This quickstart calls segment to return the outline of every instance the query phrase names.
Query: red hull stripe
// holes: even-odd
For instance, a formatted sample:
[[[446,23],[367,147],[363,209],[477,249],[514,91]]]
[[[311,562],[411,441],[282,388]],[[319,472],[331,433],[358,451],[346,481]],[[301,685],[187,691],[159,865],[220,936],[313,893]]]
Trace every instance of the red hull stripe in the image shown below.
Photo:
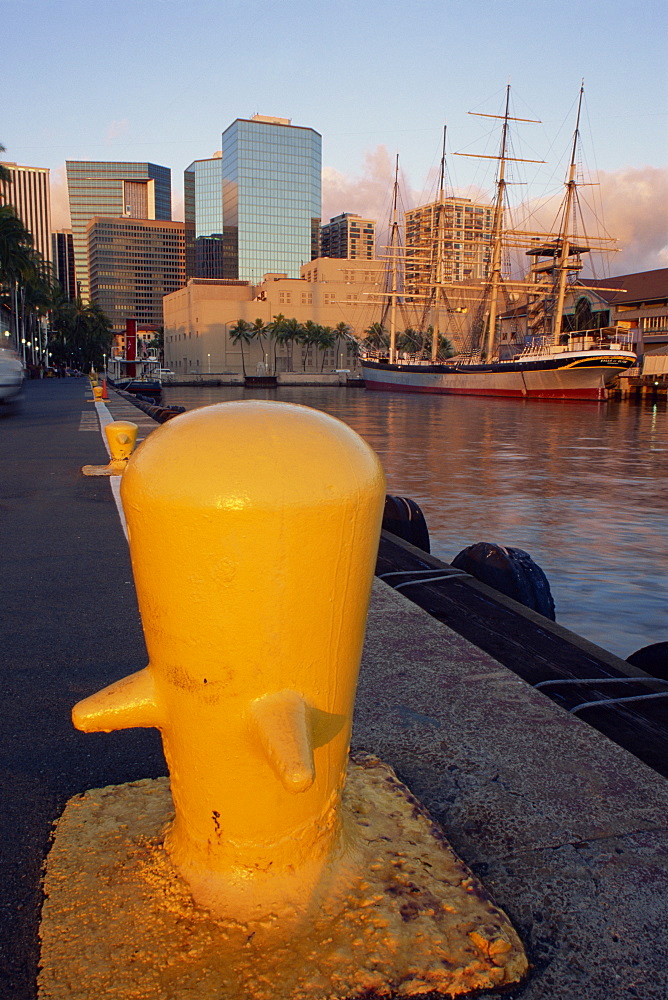
[[[549,389],[528,391],[524,393],[520,391],[497,389],[468,389],[447,388],[419,386],[410,386],[405,384],[380,382],[373,380],[365,380],[365,388],[371,390],[398,392],[430,394],[499,397],[509,398],[602,401],[607,400],[607,393],[604,388],[598,387],[587,389]]]

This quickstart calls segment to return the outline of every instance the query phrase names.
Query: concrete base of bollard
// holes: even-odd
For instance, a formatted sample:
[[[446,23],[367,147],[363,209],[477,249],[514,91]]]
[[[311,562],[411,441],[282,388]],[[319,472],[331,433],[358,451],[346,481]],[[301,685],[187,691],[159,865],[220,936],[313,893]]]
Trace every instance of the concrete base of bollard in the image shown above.
[[[480,990],[508,988],[524,979],[528,967],[522,945],[504,913],[494,906],[482,886],[455,855],[436,824],[389,767],[370,755],[357,753],[350,762],[343,803],[344,821],[355,824],[362,839],[363,862],[353,888],[348,888],[342,909],[340,898],[323,907],[304,935],[264,945],[252,926],[214,918],[196,905],[161,846],[164,829],[173,814],[168,779],[146,780],[91,791],[71,799],[59,821],[46,869],[39,1000],[125,1000],[129,997],[158,1000],[190,996],[203,1000],[310,1000],[438,994],[453,997]]]
[[[124,460],[120,462],[111,462],[105,466],[84,465],[81,470],[85,476],[121,476],[127,466],[127,461]]]

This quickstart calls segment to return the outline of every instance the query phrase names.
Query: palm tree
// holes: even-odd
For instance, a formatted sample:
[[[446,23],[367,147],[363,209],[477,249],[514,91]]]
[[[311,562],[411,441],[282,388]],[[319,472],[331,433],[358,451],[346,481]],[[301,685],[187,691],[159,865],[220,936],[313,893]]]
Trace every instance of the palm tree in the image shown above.
[[[242,367],[244,378],[246,377],[245,360],[243,347],[244,343],[249,344],[253,337],[253,326],[244,319],[239,319],[235,325],[229,329],[229,334],[236,347],[238,343],[241,349]]]
[[[366,342],[370,347],[383,348],[389,346],[389,338],[384,328],[380,322],[374,322],[365,331]]]
[[[439,348],[438,351],[440,357],[451,358],[456,355],[457,352],[452,341],[443,334],[439,334],[438,341]]]
[[[292,344],[303,336],[303,327],[296,318],[291,318],[283,321],[277,335],[280,343],[284,344],[288,348],[289,370],[293,371]]]
[[[423,344],[423,337],[419,332],[408,326],[397,338],[397,346],[399,350],[408,353],[415,353],[422,350]]]
[[[9,306],[11,322],[17,350],[22,340],[26,340],[25,333],[27,312],[26,299],[31,299],[27,289],[43,285],[43,275],[46,275],[45,266],[40,254],[33,247],[32,237],[19,218],[11,205],[0,206],[0,288],[4,293],[3,298]]]
[[[266,354],[264,345],[264,341],[267,337],[268,333],[268,329],[264,322],[261,318],[257,318],[251,326],[252,338],[258,341],[262,350],[263,362],[266,366]]]
[[[32,250],[32,237],[19,218],[11,205],[0,206],[0,283],[6,285],[12,282],[29,278],[33,272],[35,261]]]
[[[4,165],[0,164],[0,182],[11,182],[11,173]],[[6,150],[3,144],[0,143],[0,155],[4,153]]]
[[[451,340],[443,334],[439,333],[438,338],[437,357],[444,359],[451,358],[457,353]],[[427,328],[426,333],[425,343],[423,343],[424,357],[430,357],[430,352],[429,347],[433,342],[434,332],[434,328],[431,323]]]
[[[280,337],[280,331],[284,322],[286,321],[286,317],[281,313],[274,315],[272,320],[267,326],[268,335],[274,341],[273,358],[273,366],[274,374],[276,371],[276,357],[277,347]]]
[[[109,353],[112,336],[112,325],[97,303],[86,303],[79,297],[72,301],[65,299],[62,294],[52,299],[51,305],[53,334],[51,344],[51,352],[55,360],[65,363],[69,363],[83,370],[99,367],[103,361],[103,355]]]
[[[343,321],[340,321],[333,330],[336,336],[336,345],[337,355],[340,354],[340,343],[342,339],[349,343],[352,339],[352,328]]]
[[[303,345],[305,349],[303,353],[303,370],[305,371],[309,350],[311,346],[316,346],[316,358],[317,356],[317,347],[319,343],[321,330],[322,328],[311,320],[307,320],[302,327],[298,339]]]
[[[318,345],[322,351],[321,372],[324,370],[325,359],[327,350],[337,348],[339,338],[335,330],[327,326],[321,326]]]

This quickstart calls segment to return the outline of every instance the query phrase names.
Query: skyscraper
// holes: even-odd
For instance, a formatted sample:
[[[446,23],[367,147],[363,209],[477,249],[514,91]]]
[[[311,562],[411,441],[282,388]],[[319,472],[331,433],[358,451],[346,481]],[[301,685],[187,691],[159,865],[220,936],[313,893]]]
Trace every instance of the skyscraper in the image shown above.
[[[77,283],[84,301],[89,300],[87,225],[94,216],[142,219],[171,220],[171,172],[169,168],[148,163],[81,161],[67,161],[66,166]]]
[[[211,278],[237,278],[236,248],[224,234],[222,188],[222,152],[217,152],[212,158],[194,161],[184,172],[184,212],[186,227],[186,277]]]
[[[90,292],[91,299],[99,306],[111,322],[115,334],[121,334],[125,331],[127,319],[135,319],[139,327],[156,330],[163,325],[163,296],[185,286],[184,223],[161,220],[144,220],[133,218],[93,217],[87,227]]]
[[[424,294],[433,283],[437,257],[441,259],[441,281],[485,280],[489,276],[493,207],[489,204],[474,203],[468,199],[453,197],[418,207],[405,213],[405,244],[406,252],[405,279],[406,291]]]
[[[326,257],[353,259],[366,259],[371,260],[375,258],[375,220],[363,219],[358,215],[351,213],[344,213],[331,219],[329,223],[321,226],[321,256]]]
[[[283,273],[298,278],[300,266],[319,255],[321,200],[321,136],[312,129],[293,126],[289,119],[256,115],[250,119],[237,119],[223,132],[221,154],[208,160],[195,161],[185,172],[185,208],[189,269],[196,277],[221,277],[258,282],[265,273]]]
[[[72,231],[64,229],[52,232],[52,256],[54,276],[59,283],[66,298],[72,300],[76,298],[77,292],[74,259]]]
[[[52,261],[49,175],[50,171],[46,168],[24,166],[9,162],[3,162],[3,166],[9,171],[12,179],[8,182],[0,182],[0,205],[12,205],[24,226],[32,235],[34,248],[40,253],[45,262]]]

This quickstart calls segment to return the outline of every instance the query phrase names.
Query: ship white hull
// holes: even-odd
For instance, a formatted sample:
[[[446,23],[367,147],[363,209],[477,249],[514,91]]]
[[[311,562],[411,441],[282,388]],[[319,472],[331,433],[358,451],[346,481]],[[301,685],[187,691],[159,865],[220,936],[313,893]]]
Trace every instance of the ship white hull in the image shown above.
[[[637,359],[630,351],[600,351],[566,352],[541,358],[484,364],[463,364],[397,363],[392,365],[385,361],[362,360],[362,370],[366,388],[383,391],[511,397],[533,399],[586,400],[600,401],[607,398],[607,386],[614,377],[633,365]]]

